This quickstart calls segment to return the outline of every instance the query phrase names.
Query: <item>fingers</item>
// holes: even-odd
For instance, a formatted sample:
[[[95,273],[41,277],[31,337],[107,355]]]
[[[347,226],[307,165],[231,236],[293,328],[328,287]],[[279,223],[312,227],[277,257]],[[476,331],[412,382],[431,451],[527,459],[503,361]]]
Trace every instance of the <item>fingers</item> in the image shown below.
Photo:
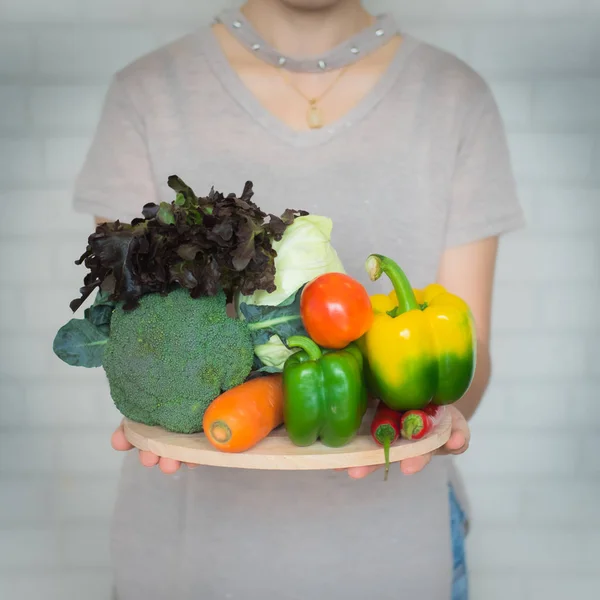
[[[180,468],[181,462],[173,459],[160,457],[158,465],[161,471],[166,474],[173,474],[177,472]]]
[[[111,437],[111,445],[114,450],[121,451],[128,451],[132,449],[133,445],[129,443],[125,436],[123,425],[122,423],[115,431]]]
[[[156,466],[159,462],[159,456],[153,453],[148,451],[144,451],[140,450],[139,453],[139,459],[142,465],[146,467],[152,467]]]
[[[455,407],[449,407],[452,412],[452,433],[446,444],[439,449],[437,453],[440,454],[452,454],[456,455],[464,453],[468,448],[470,441],[470,429],[466,420],[460,411]]]
[[[354,467],[348,468],[347,471],[349,476],[354,479],[361,479],[367,476],[380,469],[381,469],[382,465],[373,465],[375,466]]]
[[[166,474],[173,474],[179,470],[183,463],[190,468],[196,468],[198,465],[190,463],[184,463],[168,458],[161,457],[149,451],[139,450],[138,454],[140,462],[144,467],[152,468],[158,465],[161,471]],[[126,439],[122,422],[111,436],[111,445],[114,450],[121,451],[129,451],[135,447]]]
[[[427,454],[402,460],[400,464],[400,468],[403,474],[407,475],[411,475],[416,473],[420,471],[426,467],[430,463],[432,456],[432,452]]]

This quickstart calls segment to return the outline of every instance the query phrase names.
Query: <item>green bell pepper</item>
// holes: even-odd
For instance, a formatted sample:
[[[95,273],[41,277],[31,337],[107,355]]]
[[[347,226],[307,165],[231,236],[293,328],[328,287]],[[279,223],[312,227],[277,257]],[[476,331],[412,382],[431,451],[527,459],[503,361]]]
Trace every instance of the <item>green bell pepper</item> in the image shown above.
[[[287,346],[301,348],[286,360],[283,370],[284,402],[284,423],[290,440],[297,446],[309,446],[319,440],[324,445],[330,447],[341,447],[350,442],[358,432],[367,407],[367,390],[363,375],[363,356],[356,345],[351,344],[341,350],[323,350],[309,338],[304,336],[291,336],[287,341]]]

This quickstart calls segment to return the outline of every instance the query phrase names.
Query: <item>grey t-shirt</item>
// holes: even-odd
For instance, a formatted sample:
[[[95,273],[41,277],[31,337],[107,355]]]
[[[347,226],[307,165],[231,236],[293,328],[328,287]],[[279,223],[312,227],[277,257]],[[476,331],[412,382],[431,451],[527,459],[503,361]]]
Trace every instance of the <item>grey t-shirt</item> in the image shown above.
[[[363,265],[367,255],[375,251],[397,259],[416,288],[434,281],[441,254],[446,248],[512,230],[523,225],[523,215],[517,199],[504,132],[494,98],[483,79],[455,57],[406,35],[392,64],[374,89],[344,118],[320,130],[295,132],[269,114],[243,85],[226,60],[211,30],[206,27],[144,57],[114,75],[98,130],[76,186],[74,209],[108,218],[126,220],[139,216],[144,203],[173,200],[167,177],[176,173],[202,195],[213,186],[224,193],[241,191],[247,179],[254,183],[256,201],[267,211],[278,213],[291,206],[333,218],[333,242],[349,273],[364,283],[372,293],[388,289],[368,282]],[[113,550],[115,579],[120,600],[204,599],[277,600],[399,598],[449,599],[452,573],[448,495],[449,481],[454,483],[464,504],[465,497],[451,459],[438,457],[421,473],[405,477],[395,468],[385,484],[379,473],[357,482],[340,472],[265,472],[201,467],[170,476],[140,466],[134,452],[125,457],[114,523]]]

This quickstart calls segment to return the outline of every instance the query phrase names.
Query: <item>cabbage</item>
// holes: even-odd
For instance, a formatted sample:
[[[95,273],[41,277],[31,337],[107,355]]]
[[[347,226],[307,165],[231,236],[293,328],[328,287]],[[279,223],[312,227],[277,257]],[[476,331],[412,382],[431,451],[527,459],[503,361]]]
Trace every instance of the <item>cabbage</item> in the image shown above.
[[[314,215],[296,217],[292,225],[287,227],[281,240],[272,242],[272,247],[277,253],[275,260],[275,280],[276,290],[271,293],[262,290],[258,290],[250,296],[241,296],[240,301],[248,304],[276,306],[291,298],[297,290],[313,279],[327,272],[336,272],[345,273],[343,265],[331,243],[331,234],[333,226],[332,220],[326,217]]]
[[[278,335],[272,335],[266,343],[255,346],[255,354],[261,362],[265,370],[272,371],[278,371],[282,370],[285,361],[300,348],[295,348],[291,349],[286,346]]]
[[[314,215],[296,217],[292,225],[287,227],[281,240],[272,242],[272,247],[278,252],[275,261],[275,280],[276,290],[271,294],[261,289],[248,296],[238,296],[236,304],[239,318],[246,318],[239,306],[243,306],[245,314],[250,314],[253,306],[288,306],[288,311],[293,310],[299,314],[299,291],[306,284],[324,273],[333,272],[345,273],[343,265],[331,243],[332,221],[326,217]],[[264,335],[260,342],[254,342],[255,353],[262,365],[262,370],[273,371],[281,371],[287,358],[299,349],[288,349],[284,343],[286,339],[274,334],[267,339]],[[307,335],[300,321],[292,321],[287,328],[287,334]]]

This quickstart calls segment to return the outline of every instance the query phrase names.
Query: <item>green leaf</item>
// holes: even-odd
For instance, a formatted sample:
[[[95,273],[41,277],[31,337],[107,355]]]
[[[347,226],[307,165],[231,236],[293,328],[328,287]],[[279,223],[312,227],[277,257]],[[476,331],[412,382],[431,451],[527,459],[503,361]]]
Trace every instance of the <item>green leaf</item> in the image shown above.
[[[110,293],[100,290],[98,293],[92,306],[84,311],[84,317],[92,324],[101,328],[105,328],[109,331],[113,312],[116,306],[114,301],[109,300]]]
[[[70,365],[90,368],[102,366],[102,360],[105,347],[108,340],[108,333],[106,325],[98,327],[86,319],[72,319],[57,332],[53,344],[53,351],[62,361]]]
[[[173,211],[173,207],[169,204],[165,202],[161,202],[160,207],[158,211],[157,218],[160,222],[166,225],[174,225],[176,221]]]
[[[176,196],[175,201],[174,201],[177,206],[184,206],[186,202],[185,196],[181,193],[179,191]]]
[[[307,335],[300,313],[301,288],[295,295],[293,302],[289,303],[289,299],[285,300],[283,304],[278,306],[256,305],[241,303],[239,308],[249,327],[253,343],[256,346],[267,343],[273,335],[278,335],[284,342],[293,335]]]

